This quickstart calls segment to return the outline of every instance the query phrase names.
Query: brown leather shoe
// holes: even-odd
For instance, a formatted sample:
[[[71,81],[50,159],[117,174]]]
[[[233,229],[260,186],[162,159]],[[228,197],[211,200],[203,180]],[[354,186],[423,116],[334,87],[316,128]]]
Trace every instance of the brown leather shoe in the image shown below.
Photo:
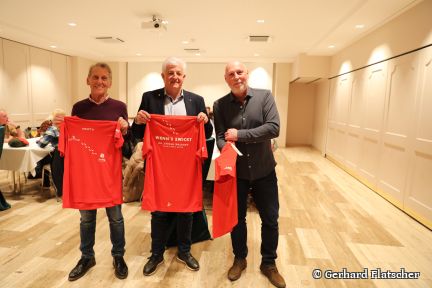
[[[261,264],[260,269],[262,273],[266,276],[273,285],[279,288],[285,288],[286,286],[286,284],[283,278],[279,273],[276,267],[276,265],[272,264]]]
[[[242,258],[235,258],[232,267],[229,269],[228,274],[228,279],[232,281],[236,281],[237,280],[241,277],[242,271],[246,269],[247,265],[246,259]]]

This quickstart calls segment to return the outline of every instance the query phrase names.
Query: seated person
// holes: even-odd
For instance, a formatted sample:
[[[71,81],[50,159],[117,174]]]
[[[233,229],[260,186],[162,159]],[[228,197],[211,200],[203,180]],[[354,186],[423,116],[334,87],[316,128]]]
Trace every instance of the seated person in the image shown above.
[[[21,130],[19,125],[17,125],[10,120],[7,113],[4,109],[0,109],[0,124],[1,126],[5,126],[5,135],[4,139],[6,143],[14,137],[10,135],[10,131],[11,129],[15,131],[16,135],[15,137],[25,138],[24,135],[23,131]]]
[[[51,167],[52,177],[57,192],[57,196],[60,197],[62,196],[62,192],[63,170],[64,168],[63,159],[60,155],[57,148],[60,130],[59,126],[53,124],[53,123],[50,119],[51,126],[46,128],[43,135],[37,142],[40,147],[43,148],[50,144],[56,149],[40,161],[42,166],[50,162]],[[64,110],[60,109],[55,109],[52,113],[52,118],[55,118],[57,116],[65,116]],[[43,183],[44,187],[49,187],[49,174],[44,178],[46,183]],[[40,129],[44,127],[43,122]]]
[[[19,134],[16,128],[16,127],[11,124],[6,124],[6,130],[9,134],[8,141],[7,141],[10,147],[23,147],[29,145],[29,143],[24,137],[20,137],[18,136]]]

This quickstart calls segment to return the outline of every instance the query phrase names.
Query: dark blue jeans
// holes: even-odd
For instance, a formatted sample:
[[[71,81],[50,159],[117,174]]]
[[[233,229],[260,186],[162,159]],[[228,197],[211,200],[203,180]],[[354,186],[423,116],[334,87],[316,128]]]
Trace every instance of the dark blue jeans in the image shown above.
[[[106,208],[106,213],[108,217],[110,225],[110,235],[112,246],[111,252],[112,256],[123,256],[125,252],[125,236],[124,223],[123,216],[121,210],[121,204],[116,206]],[[80,249],[82,253],[82,257],[88,258],[93,257],[95,253],[93,248],[95,243],[96,221],[97,210],[80,210],[81,217],[80,224],[80,236],[81,238]]]
[[[190,252],[191,246],[191,237],[193,218],[193,213],[184,213],[162,212],[156,211],[151,213],[152,215],[151,222],[152,254],[157,255],[163,255],[169,235],[169,228],[172,222],[176,221],[178,248],[178,253],[185,253]]]
[[[279,207],[277,178],[274,169],[268,176],[252,181],[237,179],[238,207],[238,223],[231,233],[231,237],[234,255],[238,258],[246,258],[248,253],[247,242],[247,228],[246,221],[247,199],[249,191],[250,191],[259,213],[262,222],[261,229],[261,246],[262,264],[274,264],[277,257],[277,250],[279,234],[278,227]]]

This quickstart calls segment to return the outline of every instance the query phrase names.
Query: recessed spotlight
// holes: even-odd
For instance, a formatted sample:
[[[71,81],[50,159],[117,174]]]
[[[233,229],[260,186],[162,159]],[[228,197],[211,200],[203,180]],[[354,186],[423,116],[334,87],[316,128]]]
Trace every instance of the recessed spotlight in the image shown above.
[[[255,58],[256,57],[260,56],[260,54],[258,53],[254,53]]]
[[[330,45],[327,47],[331,49],[335,48],[335,45]]]
[[[265,20],[263,19],[259,19],[255,21],[260,24],[265,23]]]
[[[196,56],[201,56],[201,53],[195,53]]]
[[[73,22],[69,22],[68,25],[72,27],[78,26],[77,25],[77,23]]]
[[[140,53],[136,53],[136,56],[142,56],[142,54]]]
[[[184,40],[183,39],[182,44],[189,44],[189,41],[188,40]]]
[[[362,29],[366,26],[363,24],[358,24],[354,26],[356,27],[354,28],[358,29]]]
[[[50,45],[49,47],[54,49],[58,47],[55,45]]]

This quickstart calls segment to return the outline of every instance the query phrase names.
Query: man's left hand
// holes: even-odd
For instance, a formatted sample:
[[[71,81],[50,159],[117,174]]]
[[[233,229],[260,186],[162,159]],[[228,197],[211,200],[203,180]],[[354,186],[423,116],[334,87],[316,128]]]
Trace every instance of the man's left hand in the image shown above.
[[[129,125],[127,121],[121,117],[119,117],[118,120],[118,122],[120,126],[120,130],[123,136],[124,135],[127,133]]]
[[[225,140],[227,141],[231,141],[236,142],[238,139],[238,130],[234,128],[231,128],[227,130],[224,135],[225,136]]]
[[[208,118],[206,114],[202,112],[200,112],[197,116],[197,121],[200,122],[204,121],[205,125],[208,121]]]

